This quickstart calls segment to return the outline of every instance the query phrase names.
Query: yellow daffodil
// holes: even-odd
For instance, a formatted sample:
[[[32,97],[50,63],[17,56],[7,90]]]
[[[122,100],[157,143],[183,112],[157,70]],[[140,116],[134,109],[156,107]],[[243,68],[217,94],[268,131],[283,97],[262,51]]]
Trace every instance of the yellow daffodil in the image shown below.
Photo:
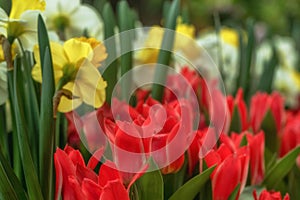
[[[149,31],[148,36],[144,44],[144,49],[136,53],[135,57],[138,63],[154,63],[157,61],[157,57],[159,52],[161,43],[163,38],[164,30],[162,27],[158,26],[153,26]],[[195,33],[195,29],[192,25],[184,24],[182,23],[180,19],[177,22],[176,32],[178,33],[175,37],[174,47],[174,51],[182,50],[183,52],[189,45],[188,49],[189,48],[191,48],[190,43],[194,37]]]
[[[45,12],[46,20],[49,30],[53,30],[59,33],[62,39],[67,39],[73,37],[78,37],[83,35],[85,30],[89,37],[94,37],[98,39],[102,40],[102,21],[97,13],[94,8],[87,5],[82,5],[80,0],[46,0],[46,4],[47,3]]]
[[[45,2],[40,0],[32,0],[28,1],[20,0],[12,0],[12,5],[10,15],[9,13],[9,17],[4,10],[0,7],[0,33],[7,37],[11,45],[17,37],[21,42],[24,49],[32,50],[33,45],[36,44],[37,21],[37,17],[40,12],[44,10],[45,6]]]
[[[62,97],[58,106],[58,111],[63,112],[68,112],[78,107],[83,102],[97,108],[103,104],[105,100],[105,94],[106,82],[102,79],[101,75],[95,65],[98,64],[106,58],[105,47],[100,43],[93,39],[75,38],[67,41],[62,45],[58,43],[51,42],[50,46],[52,55],[56,86],[57,90],[62,88],[71,92],[74,98],[70,99],[64,96]],[[32,74],[33,78],[38,82],[42,82],[41,68],[39,52],[38,46],[36,46],[34,50],[35,61],[37,62],[33,69]]]

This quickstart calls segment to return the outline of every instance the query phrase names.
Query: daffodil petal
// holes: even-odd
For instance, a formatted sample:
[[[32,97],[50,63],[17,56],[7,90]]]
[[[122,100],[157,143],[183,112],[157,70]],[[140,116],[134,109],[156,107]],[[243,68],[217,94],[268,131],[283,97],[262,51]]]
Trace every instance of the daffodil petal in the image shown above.
[[[26,11],[20,16],[20,20],[25,22],[20,22],[20,27],[21,25],[23,30],[24,28],[24,33],[19,36],[19,38],[21,42],[24,49],[27,50],[31,51],[33,50],[33,46],[37,43],[37,22],[38,16],[40,13],[39,11],[29,10],[27,11]]]
[[[6,66],[7,65],[3,62],[1,63],[0,64],[0,105],[1,105],[6,102],[7,98],[8,98],[7,83]]]
[[[0,19],[3,20],[8,20],[8,16],[6,12],[0,7]]]
[[[84,30],[87,30],[89,36],[99,39],[100,35],[94,35],[91,33],[100,33],[99,30],[102,30],[102,21],[100,17],[97,13],[94,8],[86,5],[81,5],[83,6],[78,7],[78,10],[70,15],[71,27],[71,31],[81,31],[81,33],[78,33],[82,35],[82,34]]]
[[[42,83],[42,77],[41,66],[37,64],[35,65],[34,66],[31,73],[32,74],[32,78],[36,81],[40,83]]]
[[[53,63],[57,68],[54,70],[62,69],[63,66],[67,63],[68,63],[68,60],[64,51],[64,49],[62,45],[58,43],[54,42],[52,42],[50,43],[52,56]]]
[[[100,63],[106,59],[108,55],[106,52],[106,49],[104,45],[102,44],[97,45],[94,49],[93,48],[94,54],[92,61],[91,61],[93,65],[98,67],[99,65],[100,67]]]
[[[60,13],[64,13],[69,15],[76,11],[80,5],[80,0],[62,0],[64,1],[59,0],[55,2],[50,2],[53,0],[47,0],[48,4],[52,4],[52,9],[60,11],[58,12]]]
[[[5,11],[0,7],[0,19],[5,21],[8,20],[8,17]],[[0,22],[0,34],[2,34],[6,36],[7,36],[7,32],[5,26],[6,25],[2,22]]]
[[[62,96],[60,100],[60,102],[58,106],[58,111],[64,113],[69,112],[75,109],[81,105],[82,101],[80,98],[73,99],[69,99],[64,96]]]
[[[67,97],[63,96],[61,98],[58,107],[58,111],[61,112],[66,113],[64,112],[69,112],[75,109],[79,106],[81,105],[82,101],[81,97],[77,94],[75,94],[75,87],[74,82],[69,82],[62,88],[68,90],[73,94],[74,98],[72,99],[68,99]]]
[[[105,81],[102,79],[101,75],[97,69],[90,63],[85,63],[85,65],[80,68],[77,75],[75,82],[75,89],[76,93],[80,93],[81,97],[86,104],[93,106],[97,108],[103,105],[103,104],[105,100],[105,89],[107,85]]]
[[[92,59],[93,55],[93,52],[91,46],[87,43],[78,41],[75,39],[71,39],[65,42],[63,47],[66,54],[70,63],[76,63],[84,58],[87,58]]]
[[[21,0],[12,0],[12,6],[11,10],[10,15],[9,17],[12,19],[19,19],[19,18],[23,12],[24,13],[27,10],[38,10],[42,11],[44,10],[46,5],[45,2],[46,1],[34,0],[27,1]]]

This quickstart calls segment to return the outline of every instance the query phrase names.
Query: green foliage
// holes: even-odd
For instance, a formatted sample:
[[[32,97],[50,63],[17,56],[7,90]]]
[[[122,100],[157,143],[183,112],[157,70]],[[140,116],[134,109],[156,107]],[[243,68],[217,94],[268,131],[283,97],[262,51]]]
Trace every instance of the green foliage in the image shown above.
[[[213,171],[215,167],[216,166],[210,167],[212,168],[207,169],[200,174],[194,177],[177,190],[170,198],[170,200],[178,200],[182,199],[191,200],[199,193],[204,186],[207,181],[209,180],[210,176]]]
[[[283,179],[289,172],[295,164],[295,161],[300,152],[300,146],[297,147],[282,158],[276,162],[276,164],[266,172],[265,178],[263,182],[263,184],[267,186],[268,189],[276,189],[279,185]]]

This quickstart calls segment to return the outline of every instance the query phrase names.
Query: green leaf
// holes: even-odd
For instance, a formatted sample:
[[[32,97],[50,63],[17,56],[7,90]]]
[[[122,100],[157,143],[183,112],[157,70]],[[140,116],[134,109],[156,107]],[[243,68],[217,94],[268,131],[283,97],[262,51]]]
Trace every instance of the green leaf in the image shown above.
[[[38,168],[38,140],[37,133],[39,132],[39,128],[36,124],[38,123],[36,123],[39,119],[39,113],[37,97],[32,77],[31,76],[32,66],[34,65],[33,61],[30,56],[31,56],[31,52],[23,52],[23,56],[21,58],[22,62],[22,66],[24,70],[22,74],[22,82],[23,82],[21,91],[23,99],[23,104],[25,117],[27,120],[28,132],[28,136],[29,142],[31,149],[31,154],[36,168]]]
[[[274,79],[276,67],[278,63],[278,56],[276,55],[276,51],[274,45],[272,48],[272,56],[270,59],[270,60],[265,63],[264,64],[264,70],[261,76],[258,86],[257,90],[263,91],[269,93],[273,92],[272,91],[273,79]]]
[[[118,22],[120,32],[124,32],[120,35],[121,59],[120,57],[121,75],[122,76],[128,72],[132,67],[132,36],[131,31],[127,31],[132,28],[132,18],[131,11],[129,7],[127,2],[124,0],[119,2],[117,6]],[[126,76],[130,78],[127,78],[122,80],[121,87],[121,94],[122,100],[126,100],[128,103],[129,99],[129,96],[132,83],[132,78],[128,76]]]
[[[8,16],[9,16],[11,10],[12,2],[11,0],[0,0],[0,4],[1,6],[0,7],[5,11]]]
[[[162,176],[160,170],[156,170],[156,171],[147,172],[135,182],[135,186],[136,185],[139,198],[139,199],[144,200],[154,200],[152,199],[159,200],[163,200],[164,189],[163,185],[163,181]]]
[[[105,59],[104,67],[105,65],[103,76],[104,80],[107,81],[106,94],[106,102],[111,103],[111,100],[112,92],[116,84],[117,80],[118,64],[117,60],[113,60],[117,57],[116,54],[116,43],[114,35],[114,31],[116,24],[114,13],[110,3],[106,2],[104,6],[102,12],[104,24],[104,37],[105,39],[104,44],[105,44],[108,56],[106,60]]]
[[[244,92],[244,96],[248,99],[250,90],[251,67],[253,59],[253,54],[255,46],[254,24],[254,23],[253,19],[247,22],[247,29],[248,41],[246,46],[244,47],[245,49],[240,51],[240,53],[245,55],[240,55],[240,60],[239,87],[236,88],[242,87]],[[242,34],[244,33],[240,33],[240,44],[244,43],[243,42],[243,39]]]
[[[4,105],[0,105],[0,151],[2,151],[5,157],[5,158],[10,159],[9,154],[8,137],[8,135],[6,125],[6,115],[5,108],[6,104],[2,104]]]
[[[177,190],[170,198],[170,200],[179,200],[183,199],[190,200],[194,199],[198,192],[199,193],[201,189],[209,179],[211,174],[215,168],[215,166],[212,167],[204,171],[200,174],[194,177]]]
[[[21,176],[22,170],[20,154],[19,148],[19,144],[18,139],[16,122],[15,111],[14,104],[15,106],[14,89],[14,70],[8,70],[7,73],[8,90],[9,94],[9,98],[11,114],[12,129],[13,135],[12,133],[13,152],[13,161],[14,171],[19,179]],[[16,57],[14,61],[15,68],[16,67],[21,67],[21,61],[19,57]]]
[[[163,175],[164,187],[164,199],[167,199],[171,197],[173,193],[179,189],[184,183],[185,176],[187,171],[188,159],[186,154],[185,156],[184,163],[180,170],[176,173],[172,173]]]
[[[52,61],[51,54],[50,46],[48,42],[48,36],[46,28],[43,20],[41,16],[39,16],[38,21],[38,31],[40,51],[44,48],[44,52],[42,52],[40,59],[42,66],[42,86],[40,115],[39,128],[40,126],[39,139],[39,156],[40,180],[41,186],[43,193],[45,199],[50,199],[51,193],[52,182],[53,160],[54,144],[55,132],[55,128],[53,116],[53,98],[55,90],[54,74]]]
[[[177,18],[179,14],[180,5],[180,1],[178,0],[174,0],[171,5],[166,21],[165,26],[166,29],[171,29],[169,30],[165,30],[164,33],[162,42],[158,57],[157,63],[163,66],[168,66],[170,63],[171,56],[174,44],[175,33],[176,25]],[[157,100],[161,101],[163,96],[164,86],[166,81],[168,69],[167,67],[161,67],[157,66],[155,70],[154,79],[154,83],[152,89],[152,97]]]
[[[293,199],[300,199],[300,189],[299,191],[300,185],[300,171],[298,167],[299,166],[294,166],[290,173],[289,172],[289,177],[288,182],[290,198]]]
[[[23,101],[20,90],[22,87],[23,82],[22,81],[22,72],[19,66],[19,59],[15,59],[14,75],[13,79],[14,79],[13,87],[14,91],[13,97],[14,109],[15,114],[14,114],[16,122],[16,131],[17,133],[21,159],[24,172],[25,179],[27,187],[29,199],[38,199],[42,200],[43,198],[41,191],[41,187],[40,187],[37,174],[37,170],[34,165],[28,141],[28,131],[27,124],[25,118],[24,111],[22,108]]]
[[[266,147],[264,152],[265,164],[265,171],[269,171],[269,169],[273,167],[276,162],[277,154],[277,152],[274,153],[272,152],[267,148]]]
[[[240,184],[238,184],[235,188],[234,190],[229,197],[228,200],[235,200],[237,197],[239,192],[240,186]]]
[[[282,180],[290,171],[295,164],[295,161],[300,152],[300,146],[297,147],[291,151],[277,162],[272,168],[267,171],[267,173],[263,182],[267,187],[269,189],[274,189]]]
[[[271,110],[268,110],[262,122],[261,127],[265,134],[265,144],[268,149],[272,152],[274,153],[277,152],[279,144],[279,140],[277,136],[277,134],[276,123],[272,113]]]
[[[28,199],[26,194],[22,185],[15,174],[13,170],[10,166],[8,162],[4,157],[4,156],[0,150],[0,180],[1,178],[0,185],[0,199],[15,199],[24,200]]]
[[[238,110],[238,108],[235,104],[234,106],[234,109],[231,121],[229,132],[233,132],[231,131],[238,133],[240,133],[242,129],[241,119],[240,114]]]
[[[40,58],[42,66],[42,74],[44,69],[43,65],[44,61],[45,51],[48,46],[48,48],[50,47],[49,42],[48,33],[42,16],[39,13],[38,20],[38,40],[39,50]],[[50,60],[52,60],[51,53],[50,55]]]

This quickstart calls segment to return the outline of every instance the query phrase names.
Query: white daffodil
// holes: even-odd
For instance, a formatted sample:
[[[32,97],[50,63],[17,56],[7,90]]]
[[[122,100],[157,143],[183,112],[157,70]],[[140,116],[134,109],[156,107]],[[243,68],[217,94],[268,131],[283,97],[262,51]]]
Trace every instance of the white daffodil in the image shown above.
[[[5,62],[1,62],[0,65],[0,105],[4,104],[6,101],[8,97],[7,84],[7,77],[6,72],[7,70]]]
[[[44,10],[45,5],[45,1],[35,0],[28,1],[18,0],[12,0],[12,4],[11,11],[9,15],[0,7],[0,34],[2,34],[8,39],[11,44],[13,43],[15,39],[19,39],[24,49],[28,50],[32,50],[32,47],[36,44],[37,32],[37,17],[40,12]]]
[[[276,70],[274,79],[273,84],[273,88],[278,91],[284,96],[286,100],[286,104],[291,107],[297,106],[298,102],[298,97],[300,94],[300,73],[296,70],[298,59],[295,43],[292,38],[286,37],[276,36],[272,41],[276,51],[276,55],[278,56],[278,66],[276,66]],[[264,64],[269,61],[272,57],[272,48],[271,41],[265,41],[258,47],[256,55],[255,74],[257,77],[261,76],[264,68]]]
[[[46,22],[48,26],[49,30],[53,30],[57,32],[63,40],[69,39],[72,37],[77,37],[81,36],[86,32],[88,36],[96,38],[101,41],[103,36],[102,25],[102,21],[96,10],[94,8],[87,5],[82,5],[80,0],[46,0],[46,9],[44,13],[46,17]]]
[[[239,51],[238,47],[239,45],[237,32],[233,29],[225,28],[220,29],[220,37],[218,38],[217,34],[213,31],[206,33],[200,33],[200,37],[197,40],[198,45],[202,47],[207,52],[210,57],[208,60],[204,59],[201,61],[203,66],[211,65],[211,58],[219,68],[221,67],[220,58],[219,60],[221,54],[222,69],[220,69],[223,74],[224,82],[227,93],[232,93],[234,89],[233,85],[235,85],[238,74],[238,61]]]
[[[297,107],[298,105],[298,98],[300,94],[300,73],[292,69],[284,68],[281,67],[276,70],[275,78],[274,76],[275,81],[273,85],[275,89],[280,91],[280,92],[285,98],[285,103],[291,107]]]

